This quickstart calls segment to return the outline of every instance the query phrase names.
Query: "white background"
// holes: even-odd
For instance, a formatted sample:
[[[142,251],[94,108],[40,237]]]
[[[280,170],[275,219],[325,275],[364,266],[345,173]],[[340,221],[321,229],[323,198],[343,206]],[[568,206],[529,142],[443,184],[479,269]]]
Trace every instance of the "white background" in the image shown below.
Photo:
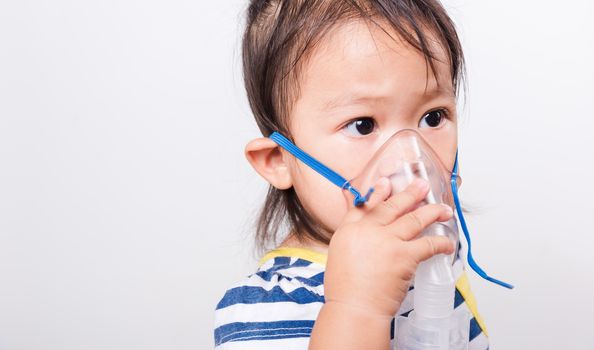
[[[69,1],[0,1],[0,349],[211,349],[213,308],[228,286],[253,270],[256,261],[251,251],[251,225],[267,187],[242,156],[246,141],[259,135],[245,99],[239,61],[244,1]],[[459,26],[468,62],[470,92],[460,127],[460,154],[464,185],[460,193],[474,214],[469,217],[477,259],[490,273],[516,284],[511,292],[472,277],[473,288],[490,332],[493,349],[592,349],[594,304],[593,200],[594,103],[594,4],[590,1],[484,1],[458,0],[445,3]]]

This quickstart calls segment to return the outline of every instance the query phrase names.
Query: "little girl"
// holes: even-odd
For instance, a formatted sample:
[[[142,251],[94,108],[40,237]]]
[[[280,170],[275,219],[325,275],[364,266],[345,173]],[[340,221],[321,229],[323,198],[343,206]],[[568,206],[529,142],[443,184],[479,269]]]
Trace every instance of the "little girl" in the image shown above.
[[[353,206],[351,193],[342,189],[299,160],[268,136],[276,132],[329,168],[349,179],[356,177],[384,142],[401,129],[415,129],[429,144],[449,170],[454,166],[457,146],[456,100],[463,69],[463,53],[453,24],[438,0],[252,0],[249,5],[243,44],[244,78],[249,102],[257,123],[264,136],[248,143],[245,151],[248,161],[270,186],[257,226],[257,245],[265,249],[271,244],[281,243],[262,257],[258,270],[227,291],[216,307],[214,336],[217,349],[368,349],[390,349],[394,344],[394,317],[411,312],[414,289],[410,288],[418,264],[438,254],[453,254],[458,247],[446,237],[418,237],[419,233],[434,222],[449,220],[453,215],[451,206],[436,204],[420,205],[428,191],[428,183],[419,179],[402,192],[393,194],[384,178],[375,183],[375,191],[364,205]],[[469,349],[488,349],[485,325],[479,315],[457,252],[454,269],[457,278],[454,307],[471,312]],[[284,236],[280,229],[288,229]]]

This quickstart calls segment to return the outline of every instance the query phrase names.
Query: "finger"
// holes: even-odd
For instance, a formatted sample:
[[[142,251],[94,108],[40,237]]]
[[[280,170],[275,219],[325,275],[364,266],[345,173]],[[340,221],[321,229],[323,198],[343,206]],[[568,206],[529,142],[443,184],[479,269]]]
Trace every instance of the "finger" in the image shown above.
[[[365,208],[368,210],[372,209],[380,203],[386,200],[390,195],[392,190],[390,180],[386,177],[381,177],[374,186],[374,192],[369,199],[369,201],[361,208]]]
[[[386,225],[391,223],[396,219],[414,208],[426,195],[430,185],[425,181],[421,179],[416,179],[403,191],[395,194],[380,203],[370,210],[366,218],[382,225]]]
[[[389,225],[386,226],[386,229],[395,234],[401,239],[407,241],[414,238],[426,228],[437,221],[445,221],[449,219],[453,216],[453,210],[448,206],[444,204],[427,204],[407,213]]]
[[[352,207],[347,213],[345,217],[345,222],[352,222],[359,221],[365,214],[367,212],[372,209],[391,195],[391,185],[389,180],[387,177],[383,177],[377,180],[373,187],[374,191],[367,202],[362,206],[358,207],[352,206],[353,197],[351,193],[347,191],[344,191],[346,199]]]
[[[407,243],[410,245],[413,256],[417,263],[427,260],[432,257],[439,254],[452,254],[455,250],[455,242],[446,237],[442,236],[425,236]]]

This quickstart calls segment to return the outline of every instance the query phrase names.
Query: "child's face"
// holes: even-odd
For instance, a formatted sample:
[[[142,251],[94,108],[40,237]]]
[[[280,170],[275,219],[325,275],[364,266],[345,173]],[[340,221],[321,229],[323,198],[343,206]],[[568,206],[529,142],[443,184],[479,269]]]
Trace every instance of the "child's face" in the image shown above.
[[[446,167],[453,168],[457,142],[457,128],[455,99],[448,62],[444,52],[436,43],[432,45],[440,62],[435,61],[439,85],[421,53],[415,49],[405,44],[393,33],[396,42],[375,26],[367,26],[362,21],[342,25],[324,38],[303,69],[300,84],[300,97],[295,103],[291,113],[289,126],[296,145],[347,179],[351,179],[361,173],[367,163],[378,149],[391,135],[405,128],[414,129],[421,133],[437,153]],[[306,210],[330,232],[334,232],[348,209],[348,203],[339,188],[283,150],[283,156],[287,161],[294,188]]]

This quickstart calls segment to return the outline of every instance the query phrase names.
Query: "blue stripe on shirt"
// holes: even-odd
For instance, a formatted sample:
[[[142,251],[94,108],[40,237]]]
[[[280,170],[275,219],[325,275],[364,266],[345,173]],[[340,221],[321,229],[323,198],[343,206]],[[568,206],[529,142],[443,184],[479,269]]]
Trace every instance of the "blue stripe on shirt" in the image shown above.
[[[257,271],[260,272],[268,273],[270,274],[278,270],[283,269],[288,267],[290,262],[290,258],[286,257],[276,257],[275,256],[274,261],[272,266],[265,270]]]
[[[232,305],[239,304],[273,303],[276,302],[293,302],[299,304],[305,304],[317,302],[325,303],[324,297],[314,293],[311,291],[303,287],[298,288],[289,293],[286,292],[278,286],[273,287],[271,290],[267,290],[261,287],[253,286],[240,286],[227,291],[215,309],[221,309]]]
[[[316,287],[322,285],[323,285],[324,279],[324,271],[313,276],[307,278],[298,276],[295,278],[299,281],[307,285],[312,287]]]
[[[395,318],[392,318],[390,326],[390,340],[392,340],[394,339],[395,323]]]
[[[456,287],[455,292],[455,297],[454,304],[454,308],[456,308],[461,305],[465,301],[462,295]]]
[[[473,317],[470,321],[469,340],[470,341],[471,341],[479,335],[482,331],[476,319],[476,318]]]
[[[215,329],[214,333],[216,346],[220,345],[224,343],[233,341],[254,340],[279,339],[302,337],[309,337],[314,324],[314,320],[287,320],[283,321],[263,322],[236,322],[223,325]]]
[[[276,257],[273,266],[265,270],[261,270],[255,273],[256,275],[260,276],[263,280],[267,281],[271,280],[273,276],[280,276],[276,271],[286,269],[297,267],[306,267],[312,264],[311,262],[301,259],[297,259],[294,263],[289,265],[290,261],[284,260],[276,260],[283,257]],[[282,277],[288,277],[280,275],[282,279]]]

